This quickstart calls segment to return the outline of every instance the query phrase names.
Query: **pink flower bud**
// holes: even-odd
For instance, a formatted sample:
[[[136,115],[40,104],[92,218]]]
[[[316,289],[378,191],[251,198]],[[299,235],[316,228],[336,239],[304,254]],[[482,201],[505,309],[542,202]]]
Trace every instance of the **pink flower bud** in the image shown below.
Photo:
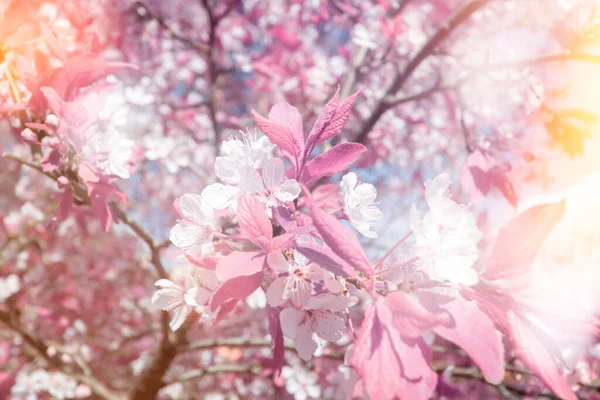
[[[59,189],[65,189],[69,184],[69,180],[64,176],[60,176],[57,180],[57,182]]]
[[[48,139],[48,145],[52,148],[56,149],[57,148],[60,146],[60,140],[56,137],[51,137],[49,138]]]
[[[57,116],[53,114],[49,114],[46,118],[45,120],[45,124],[50,127],[54,129],[58,128],[59,124],[60,124],[59,120]]]
[[[39,143],[38,140],[37,136],[31,129],[27,128],[21,132],[21,136],[25,142],[30,143]]]

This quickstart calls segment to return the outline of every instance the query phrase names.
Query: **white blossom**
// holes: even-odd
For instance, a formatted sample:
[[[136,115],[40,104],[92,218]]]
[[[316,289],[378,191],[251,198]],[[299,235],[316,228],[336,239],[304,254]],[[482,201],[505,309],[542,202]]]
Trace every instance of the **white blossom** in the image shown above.
[[[343,195],[344,211],[348,217],[352,226],[365,236],[371,238],[376,238],[378,237],[376,232],[371,231],[371,225],[380,220],[383,216],[382,212],[378,209],[375,200],[377,193],[376,189],[372,184],[364,183],[360,183],[356,174],[352,172],[344,175],[340,183],[340,187]]]
[[[5,301],[8,298],[20,290],[20,284],[18,276],[12,274],[5,278],[0,278],[0,303]]]
[[[310,398],[316,399],[321,397],[321,389],[318,383],[318,375],[315,373],[299,367],[294,368],[287,366],[282,367],[282,377],[285,379],[286,389],[289,393],[293,395],[295,400],[306,400]]]
[[[441,174],[433,180],[427,182],[425,195],[429,210],[422,219],[415,206],[411,209],[410,221],[411,227],[416,239],[417,252],[422,262],[426,273],[433,279],[443,280],[465,285],[472,285],[478,282],[478,274],[473,266],[479,255],[477,244],[481,238],[481,234],[477,227],[475,216],[467,211],[463,207],[452,200],[447,193],[450,183],[449,174]]]
[[[83,148],[83,154],[86,160],[91,162],[95,166],[109,175],[115,175],[124,179],[129,178],[129,163],[133,154],[134,141],[126,137],[113,127],[111,125],[104,134],[95,132],[91,135],[90,139],[86,142]]]
[[[175,311],[170,323],[170,328],[174,331],[180,328],[192,311],[196,310],[209,318],[213,317],[206,306],[213,292],[218,286],[216,275],[213,271],[201,269],[194,269],[193,272],[183,269],[177,269],[172,280],[166,279],[160,279],[155,284],[159,289],[154,294],[152,298],[152,305],[156,308],[168,311]]]
[[[174,245],[190,254],[194,256],[204,256],[213,251],[213,241],[214,233],[220,230],[215,224],[215,219],[214,210],[202,200],[201,196],[194,194],[188,193],[181,196],[179,200],[179,206],[182,217],[178,222],[171,230],[169,238]]]

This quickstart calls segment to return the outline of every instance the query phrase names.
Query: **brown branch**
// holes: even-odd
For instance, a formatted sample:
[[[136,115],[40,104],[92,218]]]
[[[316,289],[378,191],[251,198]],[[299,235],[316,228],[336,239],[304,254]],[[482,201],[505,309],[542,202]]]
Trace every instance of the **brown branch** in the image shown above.
[[[221,128],[218,122],[216,114],[217,106],[217,89],[218,69],[215,58],[216,42],[216,31],[219,21],[219,20],[213,13],[213,11],[207,0],[202,0],[203,7],[205,8],[209,22],[208,62],[208,72],[209,76],[208,83],[209,87],[208,106],[209,115],[214,132],[215,148],[215,156],[219,156],[220,152],[221,134]]]
[[[212,374],[229,373],[247,373],[258,376],[262,371],[262,367],[257,364],[219,364],[200,369],[193,369],[183,373],[176,379],[172,381],[163,383],[163,386],[178,382],[182,382],[194,379],[200,378],[206,375]]]
[[[196,42],[191,39],[176,32],[164,19],[154,12],[145,4],[141,1],[136,1],[135,5],[144,9],[150,17],[158,22],[160,26],[167,31],[168,31],[171,36],[177,40],[202,53],[206,53],[209,49],[207,45],[203,43]]]
[[[92,391],[99,397],[105,400],[119,400],[120,398],[100,382],[91,376],[90,372],[83,367],[84,374],[75,373],[71,369],[69,365],[64,363],[58,356],[51,357],[48,352],[49,345],[42,339],[26,329],[20,322],[18,317],[15,313],[11,313],[0,310],[0,320],[14,332],[20,336],[23,340],[26,343],[38,353],[51,366],[60,370],[74,379],[89,386]]]
[[[408,63],[401,73],[397,75],[388,89],[384,98],[394,96],[403,86],[420,65],[448,36],[474,13],[487,4],[491,0],[468,0],[463,6],[446,21],[442,25],[436,32],[424,45],[412,59]],[[354,141],[365,144],[368,140],[368,134],[383,115],[391,107],[382,99],[378,104],[367,121],[362,126]]]

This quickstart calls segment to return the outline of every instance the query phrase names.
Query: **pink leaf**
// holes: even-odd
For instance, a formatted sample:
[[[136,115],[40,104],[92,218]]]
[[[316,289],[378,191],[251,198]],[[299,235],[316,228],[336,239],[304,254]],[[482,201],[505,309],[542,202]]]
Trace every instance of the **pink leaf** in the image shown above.
[[[501,229],[495,243],[494,248],[483,277],[488,280],[506,279],[527,273],[536,257],[540,248],[553,227],[560,219],[564,213],[565,207],[564,202],[539,205],[530,208],[520,214]]]
[[[391,400],[398,398],[407,399],[429,399],[432,395],[437,383],[437,375],[431,368],[428,361],[429,353],[422,339],[415,340],[411,346],[402,340],[400,335],[389,322],[390,313],[380,300],[375,304],[370,306],[367,311],[357,338],[350,362],[362,378],[366,392],[372,399]],[[384,315],[379,314],[383,311]]]
[[[60,166],[61,156],[59,150],[53,149],[47,152],[40,164],[44,172],[49,172],[54,170]]]
[[[96,216],[100,221],[103,228],[106,233],[109,229],[113,221],[113,217],[112,212],[109,205],[105,199],[105,197],[97,193],[93,192],[90,196],[93,211]]]
[[[345,170],[352,165],[361,154],[367,150],[362,144],[356,143],[343,143],[335,146],[326,152],[321,154],[306,164],[302,174],[301,180],[308,188],[323,176],[330,176],[334,174]]]
[[[451,314],[453,321],[453,325],[441,325],[434,328],[435,333],[461,347],[475,362],[479,366],[487,380],[496,384],[501,382],[504,376],[504,349],[500,334],[486,314],[479,310],[474,302],[469,302],[457,295],[451,301],[439,306]],[[421,303],[427,306],[431,302],[436,303],[436,299],[428,292],[422,292],[419,296]]]
[[[261,130],[270,140],[273,144],[277,145],[280,150],[296,167],[297,165],[301,151],[301,147],[291,129],[284,125],[272,121],[263,117],[255,111],[253,109],[252,113],[258,126]]]
[[[266,213],[265,207],[256,197],[249,194],[245,194],[239,198],[238,202],[237,213],[239,224],[242,231],[248,239],[268,252],[271,247],[271,240],[273,236],[273,232],[271,223]]]
[[[504,196],[513,207],[516,207],[518,202],[518,197],[515,190],[513,185],[500,168],[501,167],[496,166],[490,170],[490,175],[491,183],[501,191]]]
[[[56,212],[56,217],[57,221],[61,221],[67,218],[72,208],[73,202],[73,196],[69,188],[67,187],[64,192],[62,196]]]
[[[226,301],[221,305],[221,306],[214,321],[212,325],[213,328],[231,312],[235,307],[239,301],[239,299],[234,299]]]
[[[263,270],[267,256],[263,253],[253,252],[234,252],[219,260],[216,267],[216,274],[219,281],[227,281],[233,278],[241,276],[248,276],[253,275]]]
[[[353,268],[340,258],[330,249],[315,242],[308,241],[296,242],[296,249],[306,257],[334,274],[344,277],[355,277],[356,274]]]
[[[273,356],[273,367],[276,371],[280,371],[285,362],[284,355],[285,357],[285,351],[283,334],[280,322],[279,313],[278,309],[270,306],[267,307],[269,326],[269,332],[271,336],[272,343],[271,347]]]
[[[304,144],[305,140],[303,130],[303,126],[302,117],[297,108],[292,106],[286,102],[280,102],[273,106],[269,112],[268,119],[273,122],[289,128],[295,141],[300,145],[300,151],[304,151]]]
[[[402,336],[414,339],[420,338],[425,331],[440,325],[448,324],[451,320],[449,314],[442,309],[437,313],[432,312],[423,306],[416,297],[401,291],[397,291],[387,295],[381,303],[390,313],[390,320],[394,327]],[[438,295],[440,299],[443,296]]]
[[[549,343],[545,346],[541,339],[545,334],[531,323],[515,314],[510,310],[508,316],[508,321],[511,327],[511,337],[515,352],[524,365],[533,372],[556,394],[561,398],[568,400],[576,400],[577,398],[565,377],[563,372],[562,365],[556,362],[556,357],[551,354],[548,349]]]
[[[353,267],[369,276],[373,275],[372,267],[364,252],[360,243],[356,237],[350,230],[346,228],[334,217],[321,210],[313,204],[310,205],[313,224],[327,245],[340,257]]]
[[[360,91],[353,94],[340,102],[335,113],[325,127],[320,135],[318,133],[315,139],[315,144],[329,139],[339,134],[349,118],[356,97],[360,92]]]
[[[61,113],[64,102],[60,95],[56,92],[54,88],[50,87],[41,87],[40,90],[44,96],[48,105],[48,107],[52,113],[57,115],[61,115]]]
[[[307,146],[312,146],[318,143],[313,143],[322,133],[326,126],[331,120],[335,114],[338,107],[339,95],[340,87],[339,89],[339,85],[334,95],[327,104],[322,112],[317,119],[309,135],[307,142]]]
[[[212,312],[216,310],[227,301],[234,299],[238,300],[246,297],[253,293],[261,285],[264,275],[262,271],[249,276],[239,276],[231,279],[223,283],[213,294],[210,300],[210,308]]]

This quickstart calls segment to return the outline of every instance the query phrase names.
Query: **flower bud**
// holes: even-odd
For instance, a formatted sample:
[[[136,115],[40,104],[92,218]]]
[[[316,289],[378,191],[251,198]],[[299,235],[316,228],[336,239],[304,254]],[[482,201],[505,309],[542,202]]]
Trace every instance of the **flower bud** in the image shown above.
[[[57,149],[60,145],[60,140],[56,137],[52,137],[48,138],[48,145],[52,148]]]
[[[57,180],[57,184],[60,190],[61,189],[65,189],[69,184],[69,179],[64,176],[60,176]]]
[[[31,129],[27,128],[21,132],[21,136],[23,140],[27,143],[39,143],[37,135],[31,130]]]
[[[45,124],[51,128],[56,129],[57,129],[60,123],[58,118],[57,116],[53,114],[49,114],[46,118],[45,120]]]

